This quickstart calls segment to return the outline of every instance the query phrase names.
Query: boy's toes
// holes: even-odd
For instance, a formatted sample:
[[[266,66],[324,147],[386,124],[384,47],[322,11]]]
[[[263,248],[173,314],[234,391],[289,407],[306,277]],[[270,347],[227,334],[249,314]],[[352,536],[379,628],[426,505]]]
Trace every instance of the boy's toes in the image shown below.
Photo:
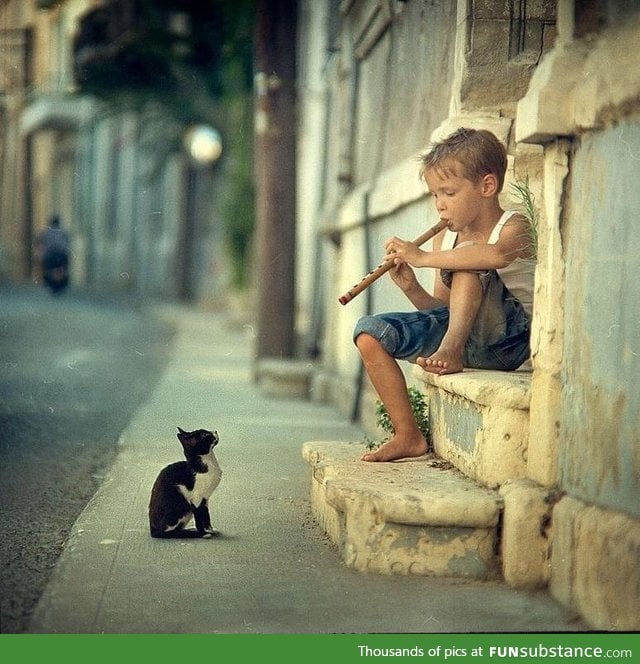
[[[442,357],[431,356],[426,358],[420,357],[416,358],[416,363],[428,372],[442,375],[445,374],[461,372],[463,369],[462,363],[455,358],[454,359]]]

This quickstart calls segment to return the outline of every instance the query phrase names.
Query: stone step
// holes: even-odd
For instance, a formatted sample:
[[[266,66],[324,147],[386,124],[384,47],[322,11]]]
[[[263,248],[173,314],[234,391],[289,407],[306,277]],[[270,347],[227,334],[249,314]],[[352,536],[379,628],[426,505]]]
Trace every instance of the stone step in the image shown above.
[[[428,398],[432,441],[436,455],[449,461],[466,475],[491,488],[495,488],[508,480],[526,477],[527,453],[529,434],[529,412],[531,373],[527,371],[505,372],[481,370],[467,370],[458,374],[439,376],[415,367],[414,377],[423,384]]]
[[[358,570],[388,574],[421,575],[483,579],[499,576],[498,531],[503,501],[498,493],[483,487],[464,476],[447,462],[430,455],[410,462],[368,463],[359,460],[365,449],[362,444],[330,441],[314,441],[303,444],[302,457],[311,465],[311,482],[310,497],[313,514],[339,551],[348,566]]]

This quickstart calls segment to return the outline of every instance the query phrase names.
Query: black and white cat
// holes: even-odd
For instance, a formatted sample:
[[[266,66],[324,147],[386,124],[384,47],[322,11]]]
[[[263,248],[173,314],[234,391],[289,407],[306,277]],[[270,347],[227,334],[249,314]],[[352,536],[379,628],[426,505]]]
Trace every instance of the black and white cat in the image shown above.
[[[149,523],[151,536],[155,538],[189,538],[213,536],[220,532],[212,527],[208,506],[208,499],[219,484],[223,475],[213,450],[219,441],[218,433],[202,429],[187,432],[178,427],[178,438],[183,447],[186,461],[175,462],[167,466],[160,472],[153,485],[149,506]],[[195,530],[185,528],[193,517],[195,521]]]

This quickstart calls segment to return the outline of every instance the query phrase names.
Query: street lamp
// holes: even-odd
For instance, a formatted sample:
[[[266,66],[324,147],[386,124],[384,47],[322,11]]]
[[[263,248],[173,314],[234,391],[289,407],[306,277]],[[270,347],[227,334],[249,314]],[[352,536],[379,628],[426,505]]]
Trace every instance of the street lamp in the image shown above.
[[[208,125],[200,124],[192,127],[187,130],[184,136],[184,146],[186,151],[195,164],[201,166],[209,166],[216,162],[220,157],[222,153],[222,139],[220,133],[214,128]]]
[[[200,284],[198,280],[199,271],[197,267],[202,262],[207,243],[202,242],[206,232],[205,228],[211,223],[211,194],[212,181],[216,176],[212,166],[219,160],[223,150],[221,134],[209,124],[197,124],[188,128],[183,135],[183,148],[189,160],[186,165],[185,211],[180,250],[179,294],[184,300],[193,298]]]

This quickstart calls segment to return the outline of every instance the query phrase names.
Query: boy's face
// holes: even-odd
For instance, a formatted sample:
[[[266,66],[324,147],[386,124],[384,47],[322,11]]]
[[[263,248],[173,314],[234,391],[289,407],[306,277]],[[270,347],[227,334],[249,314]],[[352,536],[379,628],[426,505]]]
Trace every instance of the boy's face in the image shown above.
[[[455,232],[462,230],[471,224],[477,216],[482,202],[486,197],[483,179],[476,183],[462,176],[462,167],[458,164],[454,163],[449,167],[442,169],[429,168],[425,173],[425,180],[431,193],[434,197],[435,204],[441,219],[446,221],[450,229]]]

